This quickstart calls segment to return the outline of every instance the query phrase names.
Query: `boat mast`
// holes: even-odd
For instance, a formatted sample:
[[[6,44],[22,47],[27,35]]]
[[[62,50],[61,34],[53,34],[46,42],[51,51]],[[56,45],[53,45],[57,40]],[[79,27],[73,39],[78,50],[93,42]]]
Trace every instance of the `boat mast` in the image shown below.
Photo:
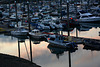
[[[30,22],[29,11],[29,1],[27,1],[27,5],[28,11],[28,21],[29,31],[30,33]]]
[[[62,20],[62,0],[60,0],[60,17],[61,15],[60,19]]]
[[[9,18],[10,20],[10,0],[9,1]],[[9,22],[10,22],[11,21],[9,21]]]
[[[18,22],[17,11],[17,2],[15,0],[15,6],[16,16],[17,28],[18,26]]]

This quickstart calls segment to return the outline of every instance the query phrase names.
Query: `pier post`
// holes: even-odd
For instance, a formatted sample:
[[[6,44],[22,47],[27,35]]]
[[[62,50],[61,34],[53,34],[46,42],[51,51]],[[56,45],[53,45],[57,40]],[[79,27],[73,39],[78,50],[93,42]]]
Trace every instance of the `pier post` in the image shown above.
[[[60,0],[60,19],[62,22],[62,0]],[[63,35],[63,31],[61,31],[61,35]]]
[[[18,22],[17,11],[17,2],[15,0],[15,6],[16,16],[17,28],[18,26]]]
[[[70,30],[69,21],[69,0],[67,0],[67,16],[68,28],[68,36],[70,36],[70,33],[69,28]],[[69,67],[71,67],[71,54],[69,49],[68,53],[69,57]]]
[[[31,37],[29,35],[30,45],[30,59],[32,63],[32,48],[31,41]]]
[[[71,54],[69,49],[68,53],[69,57],[69,67],[71,67]]]
[[[70,36],[70,34],[69,27],[70,29],[69,22],[69,1],[67,0],[67,16],[68,28],[68,36]]]
[[[18,55],[20,59],[20,43],[18,38]]]

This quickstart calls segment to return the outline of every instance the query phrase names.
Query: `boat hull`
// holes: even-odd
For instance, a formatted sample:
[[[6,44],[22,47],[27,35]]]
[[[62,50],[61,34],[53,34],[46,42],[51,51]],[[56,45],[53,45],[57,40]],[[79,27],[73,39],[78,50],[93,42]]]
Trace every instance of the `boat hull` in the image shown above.
[[[100,23],[100,18],[91,18],[89,19],[77,19],[77,22],[88,22],[91,23],[89,22],[94,23]]]
[[[11,31],[11,35],[27,35],[29,33],[27,32],[19,32]]]
[[[40,36],[30,35],[32,38],[36,39],[40,39],[44,38],[44,36]]]
[[[51,44],[49,45],[60,48],[70,48],[70,46],[65,46],[70,44],[66,44],[62,43],[49,40],[47,41]]]

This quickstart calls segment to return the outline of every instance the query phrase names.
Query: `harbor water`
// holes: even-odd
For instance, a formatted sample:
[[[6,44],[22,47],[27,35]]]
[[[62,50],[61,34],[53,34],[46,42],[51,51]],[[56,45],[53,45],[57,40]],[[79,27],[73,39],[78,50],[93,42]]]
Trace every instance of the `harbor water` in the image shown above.
[[[99,59],[100,55],[100,51],[98,50],[92,50],[88,48],[86,48],[83,44],[79,44],[78,47],[78,49],[69,51],[62,49],[51,47],[48,42],[44,41],[37,41],[34,39],[35,40],[31,40],[32,50],[32,61],[37,64],[43,67],[100,67],[100,57]],[[19,54],[20,56],[20,57],[25,59],[30,60],[30,42],[29,37],[16,37],[10,36],[6,34],[0,34],[0,53],[7,54],[19,57]],[[97,24],[89,24],[91,25],[84,24],[82,28],[78,29],[78,37],[83,37],[88,38],[99,39],[100,41],[99,31],[100,33],[100,23],[99,25]],[[71,36],[76,36],[76,31],[77,29],[75,28],[71,30],[70,33]],[[65,31],[63,31],[63,34],[65,35],[69,34]],[[19,48],[20,49],[20,55],[19,53]]]

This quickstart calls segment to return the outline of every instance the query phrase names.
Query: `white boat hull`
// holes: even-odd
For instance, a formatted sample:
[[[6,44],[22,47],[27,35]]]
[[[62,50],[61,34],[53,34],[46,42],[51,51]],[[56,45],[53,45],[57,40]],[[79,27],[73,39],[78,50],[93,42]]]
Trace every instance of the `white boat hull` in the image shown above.
[[[77,19],[78,22],[93,22],[100,21],[100,18],[89,18],[85,19]]]
[[[38,35],[30,32],[29,34],[32,38],[39,39],[40,39],[44,38],[45,35],[44,34],[40,34]]]
[[[40,39],[44,37],[43,36],[39,36],[31,35],[32,38]]]
[[[57,42],[50,40],[47,41],[52,45],[52,46],[64,48],[70,48],[70,46],[67,46],[71,43],[63,43]]]
[[[21,32],[15,31],[11,31],[11,35],[27,35],[29,33],[27,32]]]

